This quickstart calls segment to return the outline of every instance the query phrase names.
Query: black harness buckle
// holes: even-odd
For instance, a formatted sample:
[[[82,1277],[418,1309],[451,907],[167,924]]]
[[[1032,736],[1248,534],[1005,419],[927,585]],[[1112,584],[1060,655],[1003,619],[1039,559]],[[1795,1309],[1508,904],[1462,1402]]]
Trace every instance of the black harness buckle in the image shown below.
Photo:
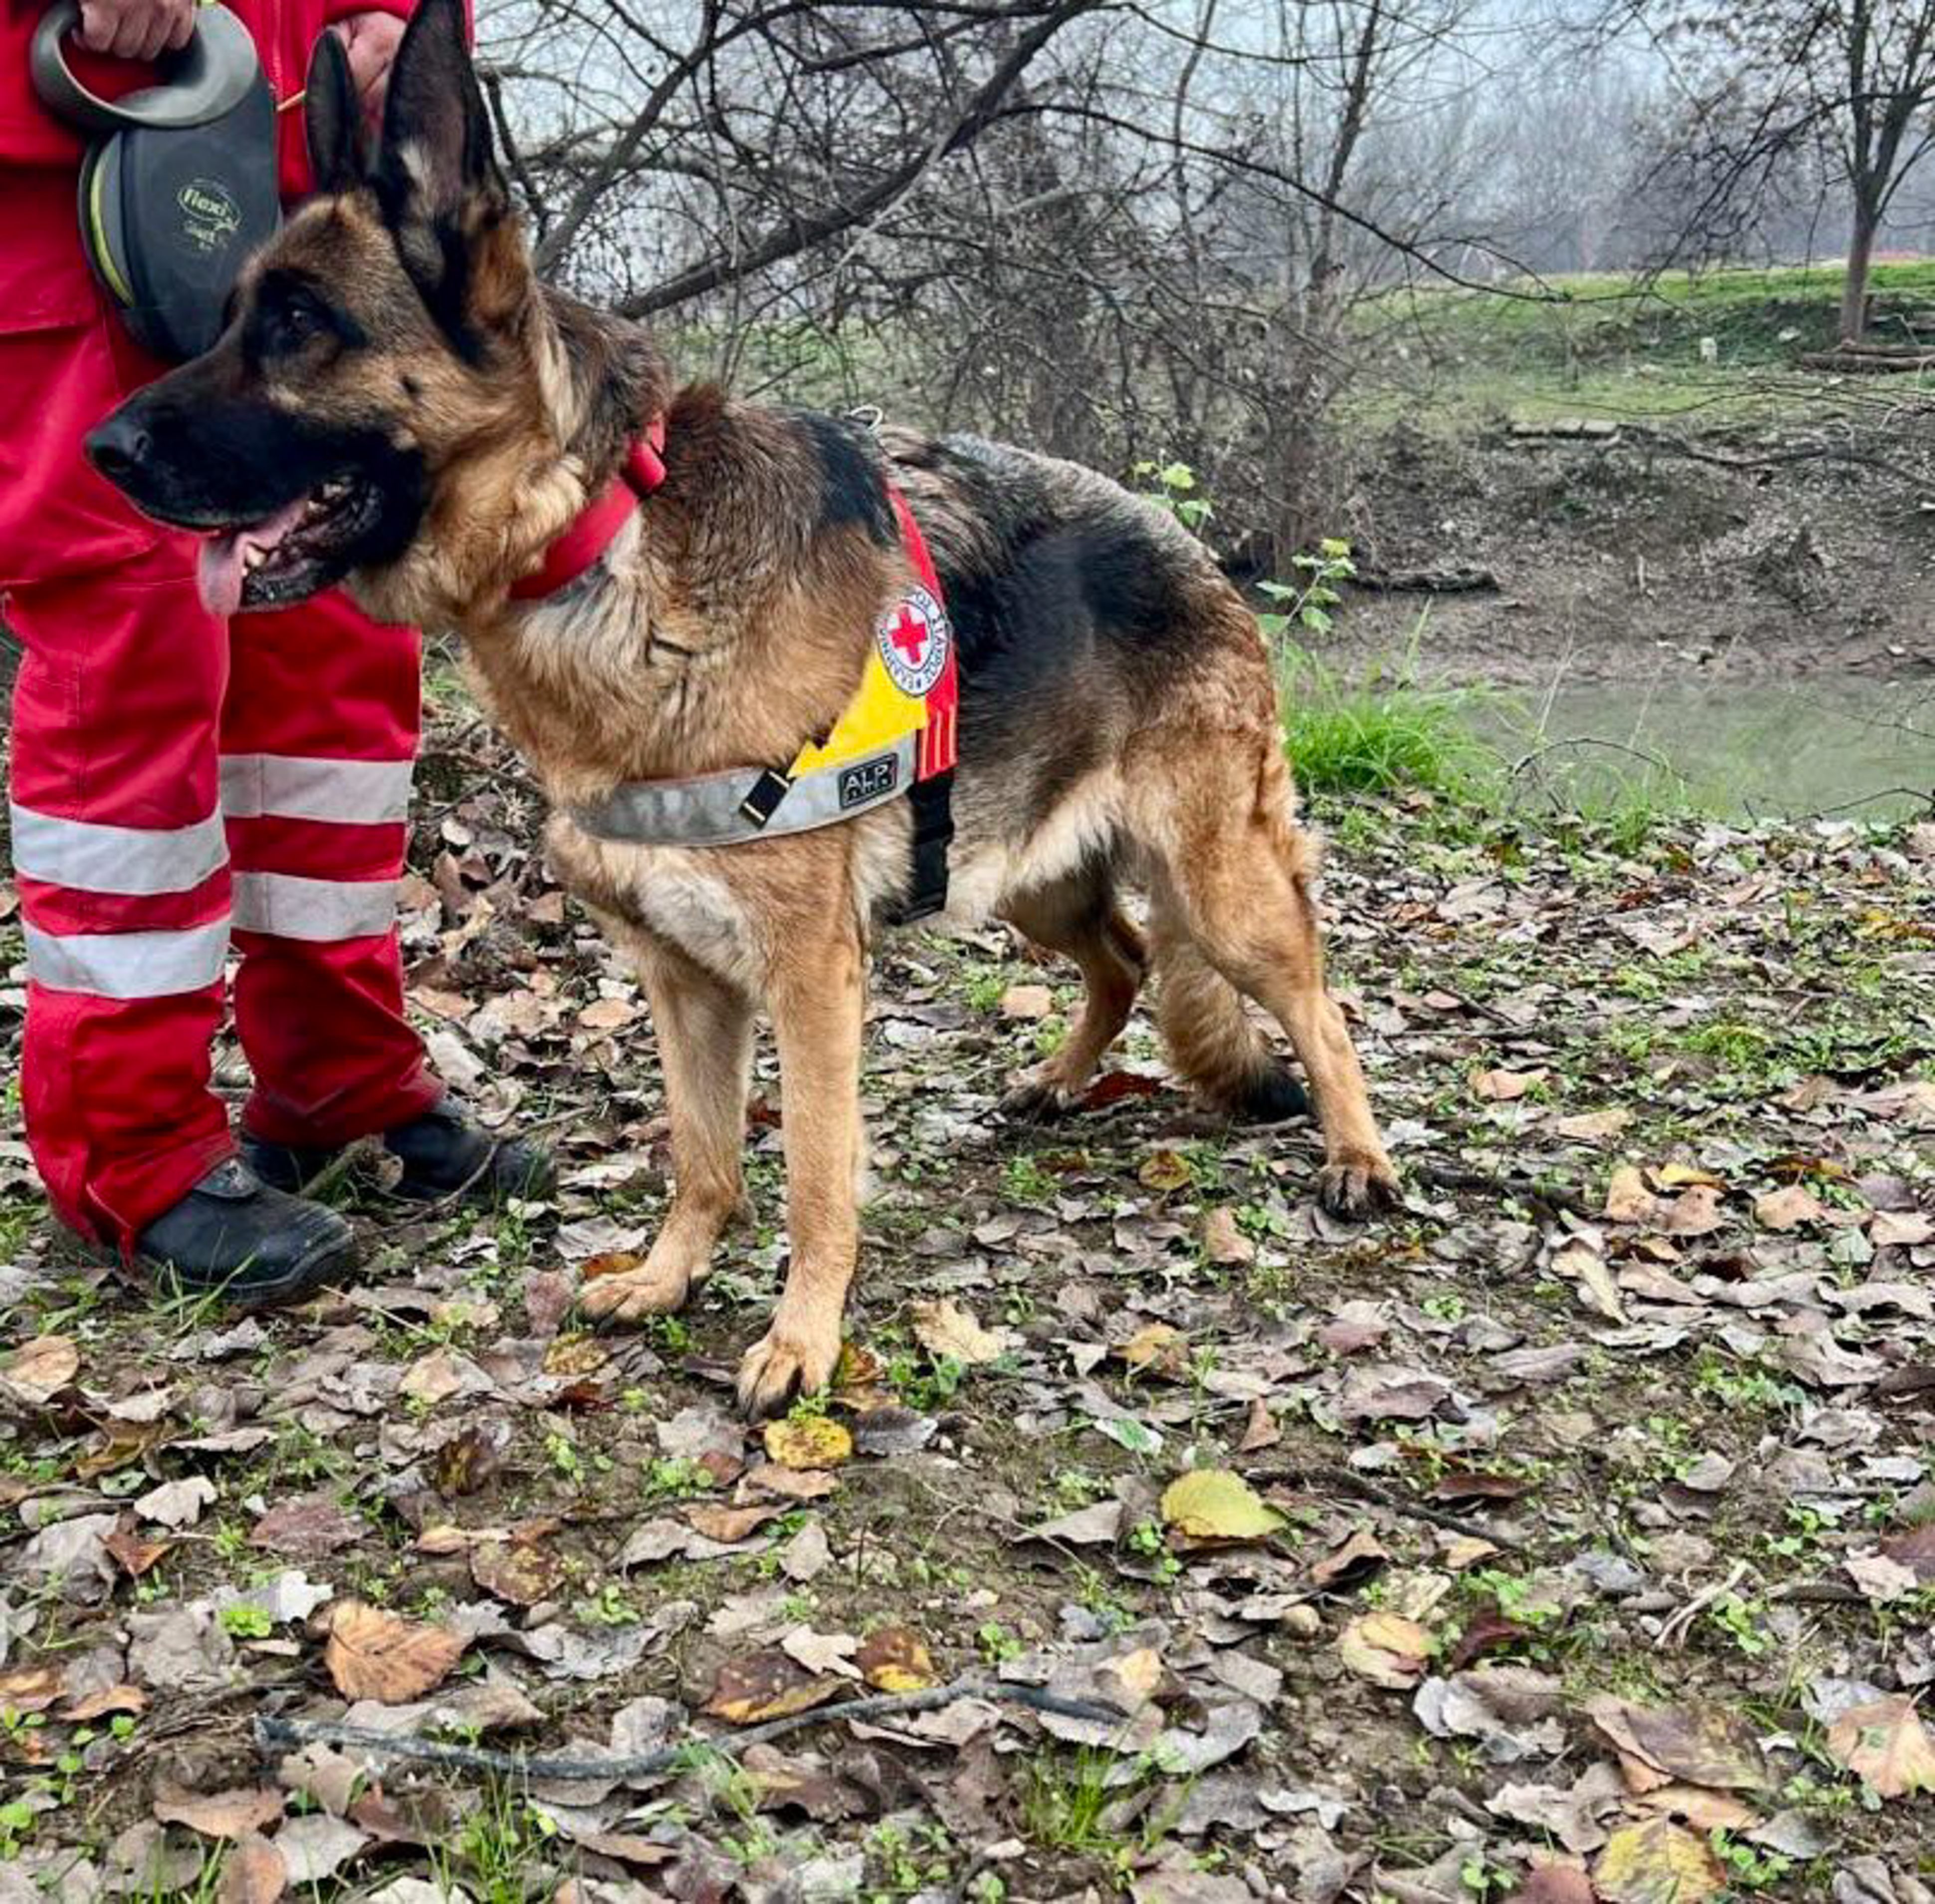
[[[790,791],[791,782],[786,776],[771,769],[765,770],[741,800],[739,810],[742,815],[756,828],[764,828]]]

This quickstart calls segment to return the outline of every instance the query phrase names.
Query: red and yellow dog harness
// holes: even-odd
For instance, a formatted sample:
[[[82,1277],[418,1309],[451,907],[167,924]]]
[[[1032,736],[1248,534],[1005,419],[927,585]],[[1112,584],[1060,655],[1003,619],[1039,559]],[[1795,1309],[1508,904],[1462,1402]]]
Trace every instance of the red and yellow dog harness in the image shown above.
[[[826,736],[802,747],[787,766],[734,769],[680,780],[624,782],[601,800],[570,808],[572,820],[594,837],[625,843],[688,846],[724,846],[831,825],[904,795],[915,819],[910,891],[895,917],[908,921],[941,910],[947,898],[947,851],[952,839],[951,789],[956,755],[958,682],[956,641],[926,542],[901,493],[886,483],[913,579],[902,595],[877,620],[859,689]],[[513,599],[536,600],[556,593],[590,569],[643,501],[665,481],[663,418],[633,445],[623,469],[546,551],[538,568],[511,588]]]

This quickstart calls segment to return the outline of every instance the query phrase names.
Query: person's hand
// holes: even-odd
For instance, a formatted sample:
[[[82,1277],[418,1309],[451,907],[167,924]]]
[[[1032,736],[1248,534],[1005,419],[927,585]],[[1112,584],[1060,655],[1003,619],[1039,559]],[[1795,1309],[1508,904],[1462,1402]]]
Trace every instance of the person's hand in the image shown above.
[[[373,123],[380,119],[392,63],[404,31],[404,22],[394,15],[377,11],[352,14],[329,29],[342,42],[347,53],[350,71],[366,120]]]
[[[95,53],[137,62],[151,62],[165,51],[180,50],[188,44],[195,29],[195,0],[80,0],[80,38],[85,47]]]

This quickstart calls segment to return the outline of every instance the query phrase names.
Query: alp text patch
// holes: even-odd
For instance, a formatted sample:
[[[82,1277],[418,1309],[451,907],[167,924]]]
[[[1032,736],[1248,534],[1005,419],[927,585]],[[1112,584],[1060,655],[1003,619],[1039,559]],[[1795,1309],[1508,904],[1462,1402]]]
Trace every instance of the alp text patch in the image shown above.
[[[883,798],[895,790],[898,778],[898,762],[895,754],[887,753],[841,769],[838,802],[843,811]]]

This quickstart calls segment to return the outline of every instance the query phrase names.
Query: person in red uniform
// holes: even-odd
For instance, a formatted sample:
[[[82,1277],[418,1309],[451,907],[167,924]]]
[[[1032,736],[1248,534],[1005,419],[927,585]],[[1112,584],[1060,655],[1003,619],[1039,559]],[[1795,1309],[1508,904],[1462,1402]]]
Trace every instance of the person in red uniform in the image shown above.
[[[136,349],[92,280],[75,222],[80,141],[41,106],[29,80],[28,46],[43,6],[0,0],[0,195],[8,227],[0,249],[0,578],[6,619],[23,645],[11,726],[11,838],[26,939],[28,1006],[21,1088],[28,1136],[53,1207],[68,1226],[180,1282],[252,1306],[295,1296],[354,1263],[353,1235],[340,1215],[297,1193],[346,1143],[376,1133],[403,1161],[402,1191],[419,1198],[535,1188],[548,1160],[524,1142],[496,1143],[451,1101],[406,1019],[394,909],[420,711],[417,634],[374,623],[339,593],[281,612],[212,617],[197,591],[195,539],[145,521],[84,462],[83,434],[161,367]],[[325,31],[340,35],[364,98],[376,111],[409,0],[228,0],[249,29],[279,112],[279,183],[289,200],[309,183],[299,101],[312,49]],[[82,0],[77,73],[104,95],[153,80],[138,65],[188,40],[195,0]],[[222,1018],[230,955],[240,954],[232,1006],[255,1079],[238,1139],[210,1084],[210,1044]]]

